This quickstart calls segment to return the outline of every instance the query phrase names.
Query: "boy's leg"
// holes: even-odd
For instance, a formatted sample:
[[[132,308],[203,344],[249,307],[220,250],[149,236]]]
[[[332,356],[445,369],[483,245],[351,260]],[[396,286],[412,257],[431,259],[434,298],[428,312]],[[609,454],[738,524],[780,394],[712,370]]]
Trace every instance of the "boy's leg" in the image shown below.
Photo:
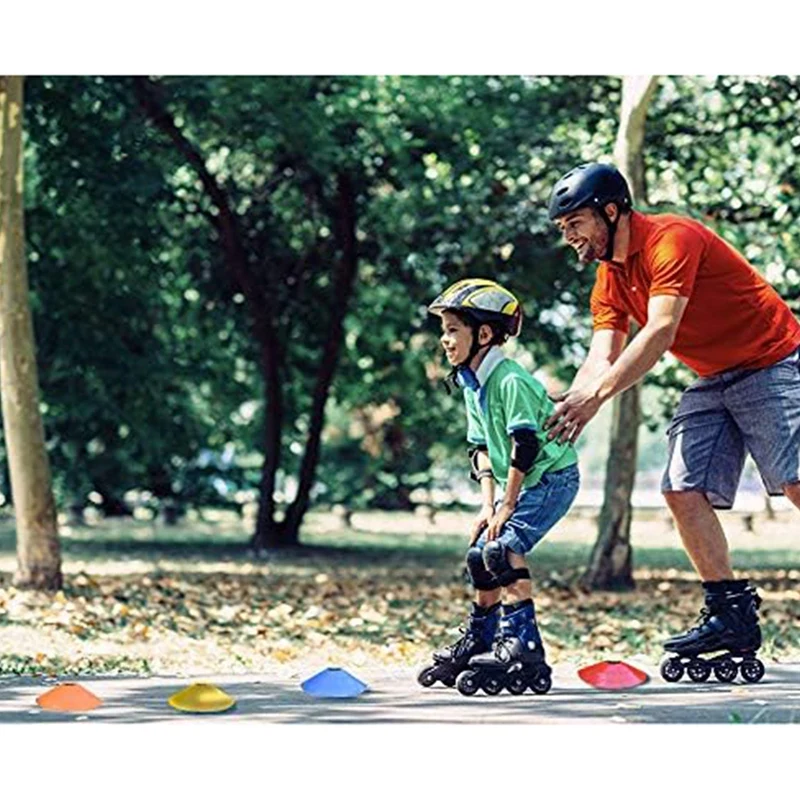
[[[488,608],[493,606],[500,602],[502,593],[502,589],[498,587],[498,588],[488,591],[476,590],[474,601],[477,606],[484,608]]]
[[[537,693],[546,693],[550,687],[550,669],[546,663],[543,643],[537,626],[534,605],[531,595],[531,582],[524,554],[533,548],[568,510],[577,492],[579,481],[578,471],[576,467],[547,475],[540,485],[522,493],[512,516],[504,527],[499,538],[485,545],[483,552],[484,564],[504,590],[503,616],[500,622],[500,638],[493,653],[475,656],[470,662],[470,670],[459,677],[459,690],[465,694],[471,694],[481,687],[489,694],[494,694],[507,687],[510,692],[520,694],[530,687]]]
[[[474,601],[476,605],[485,608],[493,606],[501,601],[502,587],[498,585],[496,579],[487,568],[484,561],[484,550],[486,543],[485,536],[482,536],[468,549],[465,560],[467,573],[471,583],[475,590]]]
[[[532,597],[532,583],[529,577],[526,579],[520,579],[509,585],[506,589],[505,603],[508,604],[518,603]],[[508,554],[509,563],[513,569],[527,569],[527,563],[525,557],[511,551]]]
[[[462,636],[452,643],[433,653],[433,664],[422,669],[418,676],[418,682],[427,688],[439,681],[448,686],[453,686],[458,676],[468,665],[473,656],[490,651],[494,642],[500,618],[500,608],[501,590],[492,574],[485,568],[482,551],[485,543],[485,538],[479,541],[466,552],[466,569],[475,591],[473,604],[465,626],[461,628]]]
[[[500,622],[500,635],[493,651],[477,655],[470,659],[468,671],[462,673],[458,680],[458,687],[462,694],[471,695],[481,688],[488,694],[497,694],[505,688],[513,694],[523,694],[529,687],[538,694],[546,693],[551,687],[551,668],[546,664],[545,651],[537,624],[533,600],[529,597],[515,602],[506,602],[502,607],[502,618]],[[521,592],[521,587],[515,586],[516,590]],[[512,599],[507,595],[506,600]]]
[[[546,474],[540,484],[523,492],[511,517],[505,525],[498,540],[491,544],[490,555],[486,554],[487,567],[496,573],[505,572],[507,577],[500,580],[504,588],[506,602],[511,604],[530,599],[532,595],[532,586],[529,573],[525,575],[519,574],[527,569],[525,554],[532,550],[569,510],[577,494],[579,486],[579,469],[575,466],[558,472]]]

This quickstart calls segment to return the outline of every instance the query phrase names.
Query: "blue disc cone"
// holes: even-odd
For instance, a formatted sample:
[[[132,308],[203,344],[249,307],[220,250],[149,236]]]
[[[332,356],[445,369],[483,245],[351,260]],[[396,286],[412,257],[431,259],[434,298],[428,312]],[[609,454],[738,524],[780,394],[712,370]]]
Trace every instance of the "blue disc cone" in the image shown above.
[[[356,697],[368,689],[367,685],[362,682],[343,669],[339,668],[327,668],[301,683],[301,687],[303,691],[314,696],[333,698],[343,698]]]

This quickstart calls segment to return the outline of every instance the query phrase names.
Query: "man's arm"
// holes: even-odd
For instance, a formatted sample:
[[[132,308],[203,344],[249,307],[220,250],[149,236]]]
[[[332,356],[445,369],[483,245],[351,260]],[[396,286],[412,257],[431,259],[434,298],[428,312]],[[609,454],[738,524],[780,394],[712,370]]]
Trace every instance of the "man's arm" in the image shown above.
[[[602,329],[594,332],[586,359],[577,372],[570,387],[569,391],[585,386],[605,374],[617,360],[623,351],[627,334],[615,329]]]
[[[558,437],[560,442],[570,441],[574,442],[585,426],[596,413],[602,403],[636,383],[649,371],[672,344],[688,301],[686,297],[674,295],[658,295],[649,299],[647,323],[607,370],[583,384],[576,386],[577,376],[572,388],[559,398],[553,414],[544,425],[549,429],[548,438],[552,439]]]
[[[688,302],[688,297],[672,295],[658,295],[649,299],[647,323],[615,362],[612,368],[595,383],[598,398],[603,402],[637,383],[657,362],[660,358],[673,344],[679,325]]]

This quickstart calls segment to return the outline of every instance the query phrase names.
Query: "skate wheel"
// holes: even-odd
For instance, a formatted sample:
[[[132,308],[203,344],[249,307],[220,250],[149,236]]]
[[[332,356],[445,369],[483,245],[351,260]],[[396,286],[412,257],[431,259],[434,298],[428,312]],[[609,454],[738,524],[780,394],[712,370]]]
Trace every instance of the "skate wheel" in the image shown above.
[[[711,668],[708,663],[700,660],[695,660],[690,663],[687,668],[687,673],[690,679],[694,682],[699,683],[707,681],[711,673]]]
[[[527,682],[524,676],[520,674],[516,674],[508,677],[507,680],[507,688],[510,693],[514,695],[520,695],[524,694],[528,686]]]
[[[537,694],[546,694],[552,688],[552,681],[550,675],[540,675],[532,679],[530,683],[532,690]]]
[[[457,680],[456,687],[461,694],[467,696],[471,696],[475,694],[480,687],[480,683],[477,672],[473,670],[462,672]]]
[[[417,679],[419,684],[426,688],[430,688],[437,681],[436,668],[434,667],[426,667],[419,672]]]
[[[759,682],[766,672],[763,663],[757,659],[749,659],[741,662],[740,671],[743,679],[750,683]]]
[[[661,665],[660,672],[662,678],[668,682],[676,682],[680,681],[684,674],[684,666],[678,658],[670,658]]]
[[[494,696],[499,694],[503,690],[505,683],[501,676],[488,676],[483,679],[482,685],[483,691],[488,695]]]
[[[735,662],[731,659],[725,659],[714,666],[713,671],[717,680],[723,683],[730,683],[735,679],[738,670]]]

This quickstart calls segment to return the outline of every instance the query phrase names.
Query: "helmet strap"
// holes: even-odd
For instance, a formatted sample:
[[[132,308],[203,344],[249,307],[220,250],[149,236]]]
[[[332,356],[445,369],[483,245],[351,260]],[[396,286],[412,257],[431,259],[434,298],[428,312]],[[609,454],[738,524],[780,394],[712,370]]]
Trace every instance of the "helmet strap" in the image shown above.
[[[606,225],[608,233],[608,240],[605,252],[602,260],[609,262],[613,259],[615,237],[620,217],[619,206],[617,206],[617,216],[615,220],[611,220],[606,211],[604,205],[600,205],[596,207],[599,214]]]
[[[481,325],[487,323],[477,323],[471,326],[472,330],[472,343],[468,354],[462,362],[454,366],[448,374],[445,380],[445,388],[450,395],[450,388],[448,384],[452,384],[454,388],[458,386],[456,379],[460,370],[468,368],[475,356],[484,348],[489,348],[496,342],[497,338],[494,334],[492,339],[484,345],[479,345],[479,333]]]

